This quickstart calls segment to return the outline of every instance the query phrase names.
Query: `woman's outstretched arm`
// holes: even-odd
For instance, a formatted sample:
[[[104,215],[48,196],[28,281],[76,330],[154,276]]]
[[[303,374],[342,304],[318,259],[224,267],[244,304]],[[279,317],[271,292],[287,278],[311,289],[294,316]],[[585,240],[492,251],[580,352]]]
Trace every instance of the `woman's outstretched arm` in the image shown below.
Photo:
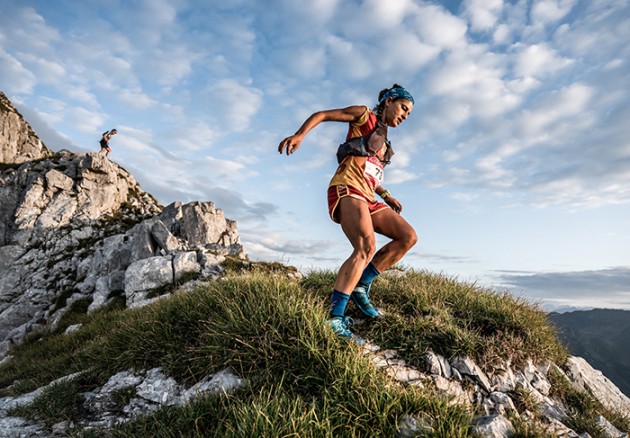
[[[307,133],[321,123],[326,121],[349,122],[356,122],[364,113],[367,107],[363,106],[352,106],[344,108],[328,110],[316,112],[309,116],[296,133],[282,140],[278,146],[278,150],[281,154],[286,150],[287,155],[294,153],[299,147],[303,139]]]

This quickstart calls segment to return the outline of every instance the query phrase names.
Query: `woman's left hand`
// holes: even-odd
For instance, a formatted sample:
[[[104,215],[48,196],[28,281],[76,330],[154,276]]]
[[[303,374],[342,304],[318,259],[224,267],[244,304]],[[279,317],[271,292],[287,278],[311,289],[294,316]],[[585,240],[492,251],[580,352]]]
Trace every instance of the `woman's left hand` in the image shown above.
[[[402,205],[398,200],[394,198],[390,195],[391,196],[387,196],[385,200],[386,204],[390,206],[395,212],[400,214],[402,210]]]

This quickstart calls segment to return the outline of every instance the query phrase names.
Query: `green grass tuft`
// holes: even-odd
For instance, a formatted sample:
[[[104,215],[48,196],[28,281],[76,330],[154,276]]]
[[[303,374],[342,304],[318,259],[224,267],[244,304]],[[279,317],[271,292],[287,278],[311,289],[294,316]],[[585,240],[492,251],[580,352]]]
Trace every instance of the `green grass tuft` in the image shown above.
[[[83,399],[81,395],[81,391],[85,391],[95,386],[87,384],[86,378],[79,378],[67,380],[53,384],[46,388],[31,404],[17,407],[10,410],[8,414],[12,416],[18,416],[29,419],[41,421],[45,426],[49,427],[62,421],[79,421],[86,413],[83,407]]]
[[[369,327],[364,334],[379,345],[404,351],[404,357],[416,366],[421,366],[423,353],[428,349],[449,358],[460,355],[472,357],[481,366],[489,371],[497,360],[508,361],[518,367],[529,357],[537,362],[548,361],[564,363],[569,353],[558,339],[554,327],[548,322],[546,313],[526,301],[505,293],[498,293],[440,275],[410,270],[402,275],[383,275],[374,283],[371,293],[373,304],[385,311],[385,315]],[[334,285],[334,274],[325,272],[315,272],[302,281],[304,288],[325,298]],[[349,304],[350,313],[357,311]]]

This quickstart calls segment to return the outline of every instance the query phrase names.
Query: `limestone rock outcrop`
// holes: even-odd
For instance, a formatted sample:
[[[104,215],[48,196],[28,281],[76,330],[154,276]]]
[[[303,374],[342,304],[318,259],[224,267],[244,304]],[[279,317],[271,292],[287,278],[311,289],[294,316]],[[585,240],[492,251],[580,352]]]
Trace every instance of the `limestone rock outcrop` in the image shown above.
[[[571,410],[550,392],[552,373],[576,389],[583,391],[617,415],[629,416],[628,404],[630,400],[614,385],[588,364],[584,359],[571,356],[562,368],[552,364],[536,365],[529,360],[524,367],[516,368],[506,363],[497,368],[493,375],[486,375],[474,361],[467,357],[454,357],[450,362],[444,357],[429,351],[424,356],[424,367],[417,369],[408,365],[394,350],[382,350],[376,344],[368,343],[363,346],[363,353],[369,356],[374,364],[385,371],[391,378],[403,384],[431,388],[448,398],[450,402],[469,407],[473,411],[481,414],[474,417],[471,424],[477,435],[490,438],[509,437],[515,433],[511,419],[518,418],[525,420],[551,436],[580,437],[570,426]],[[431,435],[434,430],[432,424],[425,419],[406,415],[399,425],[399,437]],[[627,438],[627,433],[617,430],[604,416],[598,416],[595,420],[605,432],[604,436]],[[523,408],[517,409],[517,395],[525,393],[534,401],[535,411],[530,412]]]
[[[199,397],[235,391],[243,385],[243,381],[227,368],[215,374],[209,375],[191,387],[185,387],[177,383],[173,378],[166,376],[159,367],[145,371],[138,372],[126,371],[115,374],[102,387],[80,394],[84,400],[84,409],[87,416],[84,426],[87,430],[107,428],[114,424],[120,424],[141,416],[153,413],[163,406],[181,406]],[[0,437],[46,437],[50,435],[43,426],[36,422],[10,415],[11,410],[31,403],[49,388],[77,378],[82,373],[76,373],[56,380],[47,385],[29,393],[14,397],[0,397]],[[59,418],[60,422],[52,426],[55,436],[67,436],[71,426],[70,421]],[[117,395],[122,391],[133,394],[122,408]]]
[[[0,90],[0,163],[22,163],[28,161],[43,159],[52,155],[52,153],[41,141],[30,126],[14,107],[8,98]]]
[[[124,297],[128,306],[138,306],[172,286],[199,275],[216,276],[221,272],[220,264],[226,255],[245,258],[246,254],[240,242],[236,223],[225,218],[224,214],[210,202],[174,203],[164,208],[150,195],[142,190],[133,176],[120,166],[93,153],[77,154],[66,151],[53,153],[46,148],[4,95],[0,94],[0,359],[5,355],[12,344],[19,342],[31,331],[47,326],[54,326],[73,304],[81,300],[89,300],[89,311],[95,310],[119,296]]]

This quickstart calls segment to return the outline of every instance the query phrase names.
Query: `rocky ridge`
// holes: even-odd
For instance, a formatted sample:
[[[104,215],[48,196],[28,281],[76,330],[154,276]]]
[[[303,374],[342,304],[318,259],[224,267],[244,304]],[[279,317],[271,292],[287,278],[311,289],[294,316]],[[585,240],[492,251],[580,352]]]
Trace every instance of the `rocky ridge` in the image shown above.
[[[12,344],[18,343],[30,332],[55,325],[74,303],[87,301],[91,312],[122,296],[128,307],[146,304],[150,296],[170,285],[201,276],[218,277],[225,256],[247,257],[238,235],[237,226],[210,202],[174,203],[164,208],[150,195],[142,190],[132,175],[116,164],[92,153],[78,154],[67,151],[53,153],[47,149],[6,97],[0,92],[0,359],[7,355]]]

